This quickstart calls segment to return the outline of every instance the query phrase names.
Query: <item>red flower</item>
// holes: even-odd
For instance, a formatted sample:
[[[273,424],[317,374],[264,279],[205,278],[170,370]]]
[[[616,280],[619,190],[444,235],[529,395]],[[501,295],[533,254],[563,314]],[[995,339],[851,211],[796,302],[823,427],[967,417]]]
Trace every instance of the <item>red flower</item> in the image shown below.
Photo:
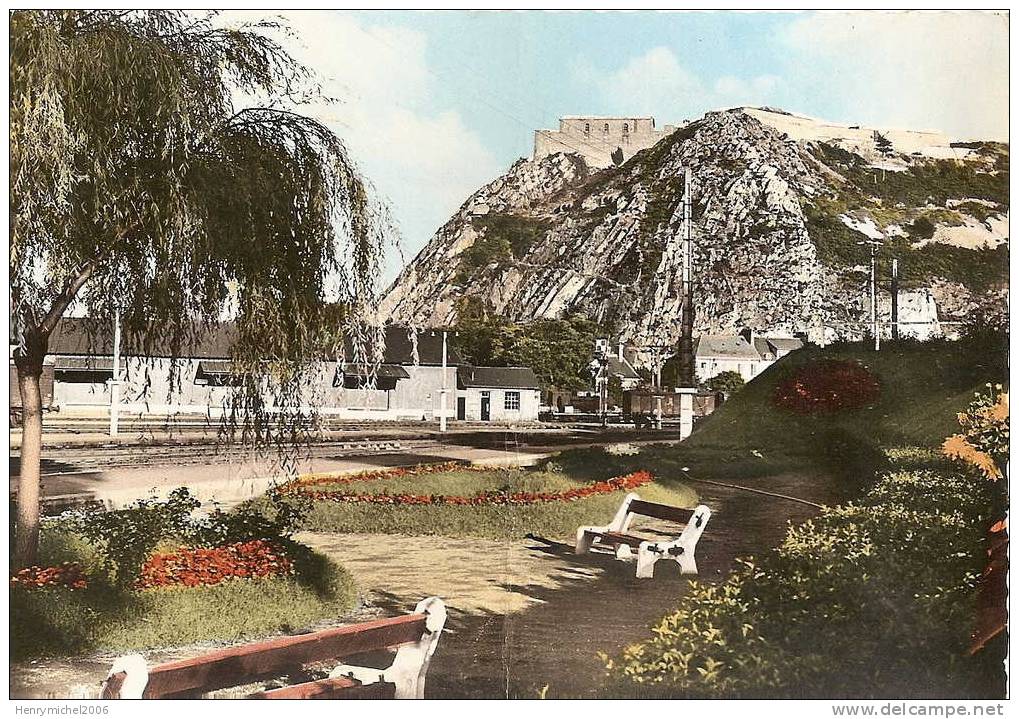
[[[829,413],[845,410],[850,410],[872,405],[880,395],[880,386],[876,377],[864,366],[856,362],[841,360],[821,359],[799,367],[794,374],[777,383],[773,396],[773,403],[780,408],[801,414]]]
[[[136,588],[143,589],[179,585],[191,587],[215,585],[229,578],[254,578],[294,573],[292,564],[280,548],[265,540],[251,540],[246,542],[230,544],[210,549],[204,548],[184,548],[172,553],[154,555],[147,560],[136,583]]]
[[[66,562],[56,567],[45,567],[33,566],[18,571],[11,577],[10,582],[11,587],[22,587],[28,589],[61,586],[71,589],[85,589],[87,585],[87,578],[79,564],[71,562]]]

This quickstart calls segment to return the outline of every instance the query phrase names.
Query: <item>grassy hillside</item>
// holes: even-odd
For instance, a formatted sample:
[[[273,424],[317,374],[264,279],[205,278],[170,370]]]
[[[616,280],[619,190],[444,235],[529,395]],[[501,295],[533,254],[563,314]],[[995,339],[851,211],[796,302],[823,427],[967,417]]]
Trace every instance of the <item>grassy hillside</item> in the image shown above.
[[[909,341],[885,342],[877,353],[871,343],[842,343],[822,348],[805,348],[782,359],[747,385],[700,425],[688,442],[690,448],[754,451],[767,455],[815,456],[836,459],[844,452],[897,445],[934,446],[957,428],[955,413],[967,406],[973,394],[987,382],[1007,382],[1006,347],[1004,340],[984,337],[953,341],[942,340],[925,343]],[[860,361],[878,379],[881,388],[878,401],[871,407],[831,414],[803,416],[778,408],[772,403],[776,385],[802,365],[820,358]]]

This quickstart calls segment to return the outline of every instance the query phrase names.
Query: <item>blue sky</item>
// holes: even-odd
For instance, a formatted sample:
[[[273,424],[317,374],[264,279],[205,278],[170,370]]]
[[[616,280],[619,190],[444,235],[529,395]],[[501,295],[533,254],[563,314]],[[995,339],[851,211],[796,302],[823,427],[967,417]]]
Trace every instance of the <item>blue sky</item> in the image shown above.
[[[834,121],[875,126],[942,130],[957,138],[1008,139],[1008,23],[1006,14],[933,12],[746,13],[738,12],[557,12],[401,11],[379,12],[295,11],[283,14],[297,35],[290,49],[321,77],[325,91],[340,100],[338,105],[308,109],[330,123],[388,203],[401,230],[403,258],[394,252],[387,262],[387,282],[474,190],[502,173],[515,159],[530,154],[535,129],[556,127],[558,116],[569,114],[653,114],[660,125],[696,118],[708,110],[741,105],[768,105]],[[264,17],[267,13],[249,12],[234,18]]]

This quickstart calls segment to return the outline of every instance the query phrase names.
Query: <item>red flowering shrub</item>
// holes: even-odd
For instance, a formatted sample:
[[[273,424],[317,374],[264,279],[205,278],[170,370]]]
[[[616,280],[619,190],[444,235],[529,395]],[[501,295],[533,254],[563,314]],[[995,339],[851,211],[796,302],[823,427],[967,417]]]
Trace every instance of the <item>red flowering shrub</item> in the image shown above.
[[[653,482],[653,475],[647,471],[642,470],[626,475],[559,492],[516,492],[512,493],[492,491],[470,496],[423,495],[405,494],[358,494],[337,490],[321,490],[307,489],[305,483],[295,483],[289,489],[312,499],[328,501],[398,505],[464,505],[469,506],[492,505],[515,505],[577,500],[596,495],[634,489]],[[391,473],[386,477],[403,476],[414,471],[403,470],[399,474]],[[311,480],[310,485],[322,483],[317,480]],[[455,469],[460,469],[460,465],[454,465]]]
[[[480,465],[472,465],[464,464],[454,461],[428,465],[421,465],[414,467],[398,467],[365,471],[343,476],[337,476],[333,473],[311,474],[279,486],[280,493],[299,492],[304,495],[306,487],[317,485],[342,485],[361,482],[429,475],[455,471],[460,472],[489,472],[493,468]]]
[[[259,578],[293,573],[293,563],[278,546],[263,540],[253,540],[210,548],[183,548],[172,553],[153,554],[143,566],[134,587],[144,589],[171,586],[211,586],[230,578]]]
[[[860,408],[873,404],[880,396],[880,386],[876,377],[862,365],[853,361],[822,359],[799,367],[796,372],[778,383],[774,391],[773,402],[777,407],[801,414],[829,413]]]
[[[85,589],[87,585],[87,578],[79,564],[72,562],[65,562],[59,566],[51,567],[32,566],[18,571],[10,578],[10,586],[31,589],[62,586],[70,589]]]

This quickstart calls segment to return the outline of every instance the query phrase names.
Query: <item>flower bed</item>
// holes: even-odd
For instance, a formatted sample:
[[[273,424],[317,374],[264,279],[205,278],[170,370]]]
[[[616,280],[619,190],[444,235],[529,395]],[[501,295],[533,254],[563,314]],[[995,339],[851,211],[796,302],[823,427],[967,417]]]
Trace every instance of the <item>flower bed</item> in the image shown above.
[[[651,473],[643,470],[606,480],[559,492],[508,492],[490,491],[471,496],[396,494],[358,494],[342,490],[317,490],[310,487],[325,484],[347,484],[354,481],[399,477],[416,474],[466,469],[490,472],[490,468],[465,467],[454,463],[404,470],[394,470],[370,472],[338,480],[322,478],[314,478],[289,484],[285,490],[311,499],[336,502],[383,504],[388,505],[459,505],[463,506],[500,505],[516,505],[574,501],[597,495],[638,488],[652,482],[654,478]]]
[[[182,586],[191,587],[215,585],[229,578],[259,578],[293,573],[293,565],[280,548],[264,540],[254,540],[210,548],[183,548],[172,553],[155,554],[145,562],[135,586],[138,590],[172,586]]]
[[[71,589],[85,589],[87,585],[87,578],[79,564],[72,562],[66,562],[58,566],[48,567],[33,566],[18,571],[10,579],[11,588],[17,587],[32,589],[51,587],[65,587]]]
[[[874,404],[880,394],[880,386],[876,377],[864,366],[856,362],[841,360],[821,359],[798,368],[793,375],[779,382],[776,386],[772,402],[780,408],[801,414],[817,414],[856,409]]]
[[[284,493],[298,491],[304,493],[305,488],[318,485],[343,485],[362,482],[437,474],[454,471],[461,472],[491,472],[493,468],[481,465],[465,464],[453,461],[429,465],[420,465],[413,467],[397,467],[359,472],[354,474],[339,476],[329,473],[307,475],[280,486],[280,491]]]

